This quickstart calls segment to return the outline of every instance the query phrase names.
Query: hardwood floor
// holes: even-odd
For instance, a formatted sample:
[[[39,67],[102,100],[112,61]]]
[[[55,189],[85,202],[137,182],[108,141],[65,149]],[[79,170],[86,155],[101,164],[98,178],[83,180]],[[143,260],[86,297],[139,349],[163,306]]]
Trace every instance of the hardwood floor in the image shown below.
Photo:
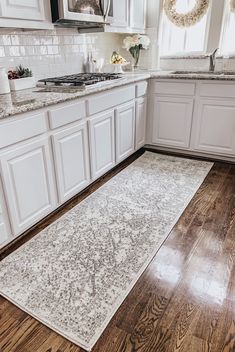
[[[95,347],[93,352],[235,352],[235,166],[221,163],[215,163],[214,167],[174,228],[168,238],[116,314]],[[83,350],[61,337],[20,310],[4,299],[0,297],[0,352],[82,352]],[[80,196],[68,204],[50,219],[43,223],[21,240],[21,244],[64,213],[100,186],[129,163],[134,161],[135,155],[126,162],[106,176]],[[16,244],[3,253],[2,257],[8,254],[20,244]]]

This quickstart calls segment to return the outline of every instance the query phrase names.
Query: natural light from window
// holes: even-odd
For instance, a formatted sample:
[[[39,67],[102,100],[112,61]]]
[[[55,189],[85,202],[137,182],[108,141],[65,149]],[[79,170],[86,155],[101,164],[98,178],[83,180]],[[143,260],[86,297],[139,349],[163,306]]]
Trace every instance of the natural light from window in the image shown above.
[[[182,28],[176,26],[168,20],[164,12],[163,14],[161,29],[161,42],[160,46],[161,56],[178,55],[193,53],[202,53],[205,51],[205,47],[207,30],[208,14],[198,23],[192,27]],[[177,0],[177,11],[181,13],[185,13],[189,11],[193,8],[195,4],[195,0]]]
[[[220,50],[223,55],[234,53],[235,53],[235,41],[234,37],[235,33],[235,13],[231,12],[230,9],[230,1],[227,0],[226,3],[224,15],[223,26],[222,35],[221,37]]]

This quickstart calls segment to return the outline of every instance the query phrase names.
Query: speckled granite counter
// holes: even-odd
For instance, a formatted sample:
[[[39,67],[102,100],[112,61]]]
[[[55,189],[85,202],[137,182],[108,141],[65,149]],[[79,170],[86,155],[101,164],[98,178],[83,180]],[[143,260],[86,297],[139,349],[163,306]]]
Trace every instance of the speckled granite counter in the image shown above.
[[[0,95],[0,120],[9,117],[48,106],[72,100],[82,97],[101,92],[150,78],[163,79],[174,79],[197,80],[235,81],[235,75],[218,74],[192,73],[185,73],[175,74],[174,71],[143,71],[136,73],[125,74],[122,79],[114,81],[104,85],[97,86],[81,91],[59,92],[46,91],[42,88],[36,88],[5,95]]]
[[[226,73],[220,74],[213,74],[209,73],[209,74],[197,72],[183,73],[173,73],[179,71],[150,71],[151,78],[166,79],[178,79],[199,80],[206,80],[227,81],[234,81],[235,83],[235,71],[233,75],[224,74]]]
[[[150,75],[147,71],[142,73],[130,74],[126,74],[119,80],[111,81],[103,85],[95,87],[89,88],[83,91],[76,91],[72,90],[69,92],[56,92],[46,91],[42,88],[38,88],[23,90],[12,94],[0,95],[0,120],[9,117],[13,116],[17,114],[23,113],[42,108],[48,106],[72,100],[82,97],[101,92],[133,83],[150,78]]]

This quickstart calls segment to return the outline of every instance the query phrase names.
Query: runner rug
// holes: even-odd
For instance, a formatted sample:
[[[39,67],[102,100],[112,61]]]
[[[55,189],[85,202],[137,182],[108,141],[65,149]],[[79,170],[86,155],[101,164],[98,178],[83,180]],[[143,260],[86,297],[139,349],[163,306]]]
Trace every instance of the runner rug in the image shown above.
[[[0,294],[47,326],[76,344],[90,351],[121,304],[165,240],[207,175],[213,164],[206,162],[168,156],[145,152],[142,156],[98,190],[5,259],[0,264]]]

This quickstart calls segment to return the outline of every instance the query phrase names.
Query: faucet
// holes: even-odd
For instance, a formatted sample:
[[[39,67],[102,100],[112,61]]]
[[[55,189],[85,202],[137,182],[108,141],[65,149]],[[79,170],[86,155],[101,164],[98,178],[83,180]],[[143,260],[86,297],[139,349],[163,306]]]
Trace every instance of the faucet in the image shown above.
[[[213,71],[215,71],[216,55],[216,54],[219,49],[220,48],[216,48],[212,53],[208,55],[208,56],[210,60],[210,64],[209,71],[215,72]]]

